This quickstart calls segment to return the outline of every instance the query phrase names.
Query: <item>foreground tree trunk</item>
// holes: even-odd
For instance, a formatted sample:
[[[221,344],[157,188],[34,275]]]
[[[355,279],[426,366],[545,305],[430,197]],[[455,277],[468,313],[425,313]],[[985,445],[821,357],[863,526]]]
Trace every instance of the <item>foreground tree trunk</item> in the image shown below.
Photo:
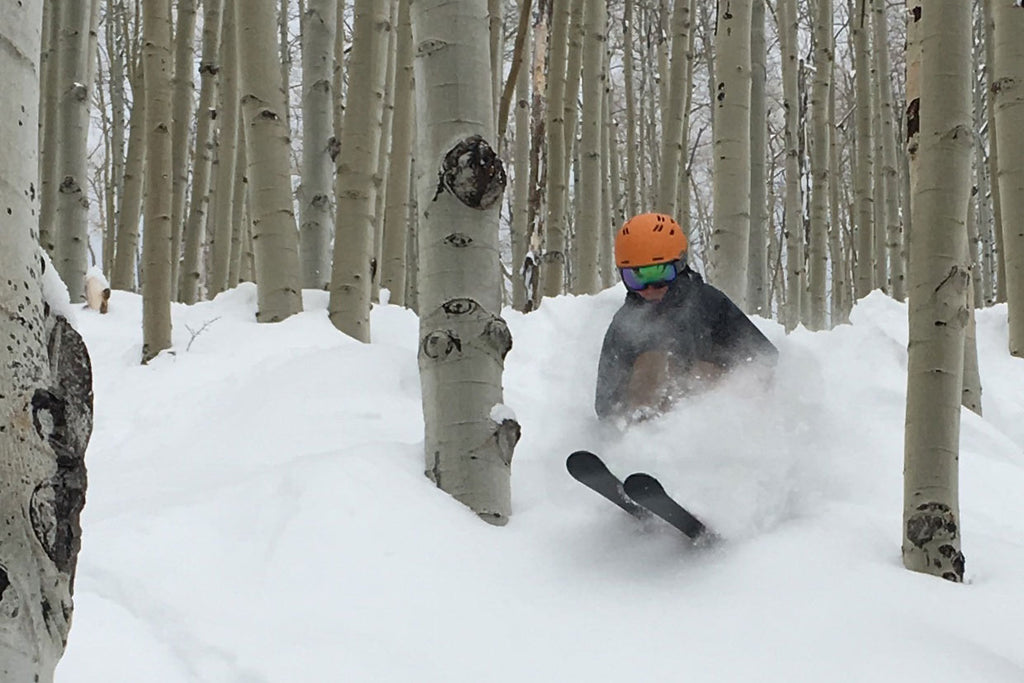
[[[1024,10],[1015,0],[990,0],[992,4],[994,61],[992,92],[998,155],[998,179],[1003,239],[1006,297],[1009,308],[1009,350],[1012,355],[1024,358],[1024,135],[1024,40]]]
[[[511,510],[510,465],[521,428],[503,404],[502,374],[504,358],[511,346],[511,334],[499,314],[501,301],[498,241],[498,214],[506,173],[488,141],[494,133],[488,44],[479,38],[488,34],[486,0],[415,0],[412,7],[420,149],[417,159],[419,250],[420,372],[424,409],[426,474],[440,487],[492,524],[506,524]]]
[[[969,281],[965,225],[969,200],[972,133],[970,89],[971,47],[971,8],[961,0],[922,0],[919,25],[921,43],[919,177],[914,197],[910,260],[908,389],[906,417],[903,562],[908,569],[933,574],[955,582],[963,581],[964,559],[960,549],[958,490],[958,459],[965,328],[969,319],[967,300]]]
[[[5,94],[0,103],[0,201],[6,208],[0,270],[5,275],[0,288],[0,309],[19,313],[1,316],[0,330],[6,342],[0,346],[0,524],[0,681],[51,683],[69,633],[73,608],[72,596],[81,535],[79,516],[85,502],[86,476],[84,457],[92,426],[92,379],[88,352],[78,333],[44,301],[44,280],[54,281],[52,266],[38,245],[36,186],[38,167],[38,139],[36,134],[39,89],[38,70],[42,1],[0,4],[0,40],[8,49],[0,51],[0,71],[4,74]]]
[[[172,80],[170,0],[145,0],[143,20],[143,67],[145,74],[145,109],[147,161],[145,168],[145,183],[147,190],[144,201],[143,274],[143,339],[142,362],[146,363],[171,345],[172,221]]]
[[[292,200],[290,165],[290,138],[283,85],[274,53],[265,49],[272,42],[277,24],[273,2],[269,0],[249,1],[236,5],[241,94],[252,219],[258,308],[257,320],[261,322],[278,322],[302,310],[297,229]]]

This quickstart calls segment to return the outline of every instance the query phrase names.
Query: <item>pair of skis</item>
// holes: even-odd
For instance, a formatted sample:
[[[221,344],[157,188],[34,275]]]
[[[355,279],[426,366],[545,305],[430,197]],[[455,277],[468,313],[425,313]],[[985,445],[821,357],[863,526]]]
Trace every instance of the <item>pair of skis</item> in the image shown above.
[[[652,475],[641,473],[632,474],[623,481],[614,475],[595,453],[580,450],[572,453],[567,459],[566,466],[571,476],[638,519],[644,519],[654,515],[661,518],[686,535],[696,544],[705,545],[717,540],[717,536],[698,519],[673,499]]]

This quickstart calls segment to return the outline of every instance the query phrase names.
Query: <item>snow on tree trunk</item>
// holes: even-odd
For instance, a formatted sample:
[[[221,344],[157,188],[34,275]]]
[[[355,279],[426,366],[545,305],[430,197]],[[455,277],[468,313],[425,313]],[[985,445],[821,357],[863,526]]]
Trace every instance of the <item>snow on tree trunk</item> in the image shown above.
[[[374,255],[375,213],[382,119],[385,94],[388,34],[392,29],[390,3],[379,0],[357,0],[354,5],[353,35],[348,64],[348,96],[340,138],[335,190],[337,209],[329,308],[330,319],[336,328],[360,341],[369,342],[371,294],[375,270]]]
[[[966,304],[969,285],[965,225],[970,192],[971,151],[973,143],[970,92],[971,38],[970,5],[959,0],[922,0],[919,33],[921,42],[919,166],[910,262],[908,376],[904,472],[903,559],[907,569],[933,574],[954,581],[963,581],[964,559],[960,549],[958,489],[958,460],[965,329],[971,316]]]
[[[261,322],[278,322],[302,310],[298,247],[298,235],[292,199],[290,163],[290,136],[283,81],[274,53],[265,48],[273,42],[277,20],[272,3],[235,0],[238,42],[247,177],[249,181],[258,308],[257,320]]]
[[[1002,221],[1006,296],[1009,308],[1009,348],[1012,355],[1024,358],[1024,135],[1024,39],[1024,9],[1017,0],[991,0],[994,31],[992,36],[994,57],[992,92],[998,154],[998,179]]]
[[[0,202],[3,207],[4,245],[0,252],[0,271],[5,275],[0,290],[0,326],[5,342],[0,348],[0,524],[0,681],[50,683],[67,641],[73,608],[72,594],[81,536],[79,516],[84,504],[86,477],[84,455],[92,427],[92,379],[88,352],[79,335],[50,304],[68,306],[61,281],[37,242],[37,175],[40,30],[42,22],[42,1],[26,1],[0,5],[0,41],[8,48],[0,52],[0,67],[5,79],[5,97],[0,100]]]
[[[143,338],[142,363],[147,362],[171,346],[172,218],[172,109],[170,0],[147,0],[143,6],[143,67],[145,74],[145,100],[147,147],[147,161],[145,167],[145,183],[143,253]]]
[[[511,511],[510,467],[520,427],[503,403],[502,376],[504,359],[513,342],[507,326],[500,316],[501,288],[498,242],[498,213],[506,179],[503,165],[488,141],[494,133],[486,0],[416,0],[412,5],[418,126],[417,180],[419,219],[419,287],[420,339],[419,360],[424,410],[426,475],[440,487],[492,524],[506,524]]]

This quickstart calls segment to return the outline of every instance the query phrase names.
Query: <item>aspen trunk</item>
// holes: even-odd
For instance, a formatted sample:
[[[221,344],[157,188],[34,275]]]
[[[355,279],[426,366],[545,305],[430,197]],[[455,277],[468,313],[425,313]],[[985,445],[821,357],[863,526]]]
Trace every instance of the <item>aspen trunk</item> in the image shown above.
[[[92,428],[92,378],[88,352],[78,333],[44,299],[42,283],[52,265],[38,244],[35,188],[39,171],[38,111],[40,92],[39,65],[43,2],[27,1],[0,5],[0,41],[8,48],[0,52],[0,70],[4,75],[5,96],[0,101],[1,120],[22,124],[0,126],[0,201],[6,209],[3,247],[0,251],[0,272],[4,273],[4,284],[0,284],[0,309],[18,314],[4,315],[0,327],[5,341],[0,350],[0,538],[0,680],[52,683],[55,668],[64,651],[71,624],[74,582],[81,537],[79,517],[85,501],[86,479],[84,456]]]
[[[750,220],[750,94],[751,74],[750,41],[752,0],[722,0],[719,4],[718,24],[716,35],[716,91],[714,109],[714,228],[712,232],[711,280],[742,309],[746,309],[746,274]]]
[[[810,234],[808,260],[808,306],[810,314],[806,322],[810,330],[824,330],[827,326],[826,282],[828,275],[828,255],[827,248],[829,228],[830,166],[829,158],[831,145],[829,110],[829,97],[833,65],[833,17],[831,0],[814,0],[814,25],[814,69],[810,100],[811,120],[810,171],[811,179],[810,202]]]
[[[408,264],[407,253],[407,239],[410,228],[410,202],[411,166],[415,126],[413,56],[410,10],[410,0],[399,0],[394,103],[394,113],[392,121],[390,170],[387,177],[386,204],[383,235],[383,258],[381,262],[381,286],[390,290],[390,303],[404,306]]]
[[[382,112],[387,64],[387,34],[390,30],[390,4],[371,0],[357,0],[355,4],[352,47],[349,59],[349,90],[360,95],[347,102],[340,140],[335,191],[337,201],[336,224],[329,306],[329,317],[336,328],[360,341],[370,342],[369,317],[373,276],[374,240],[375,176],[378,170]]]
[[[375,192],[373,210],[373,255],[371,265],[371,301],[379,301],[379,295],[383,242],[385,203],[387,195],[387,185],[384,181],[390,176],[391,153],[391,140],[394,110],[394,94],[396,71],[397,31],[393,29],[397,21],[397,0],[393,0],[390,4],[389,24],[392,28],[387,32],[384,99],[380,122],[380,134],[378,143],[377,169],[374,179]]]
[[[193,158],[191,199],[184,231],[182,264],[179,282],[179,298],[183,303],[192,304],[199,299],[199,287],[202,276],[202,248],[210,198],[212,162],[214,150],[214,129],[218,112],[216,108],[218,77],[222,65],[219,56],[222,19],[222,0],[204,0],[203,40],[202,55],[199,71],[201,81],[195,149]]]
[[[84,301],[84,279],[88,264],[88,236],[89,200],[86,193],[87,175],[87,145],[90,97],[93,79],[89,71],[89,33],[93,0],[67,3],[57,5],[60,30],[58,45],[58,86],[60,94],[58,121],[59,141],[57,157],[59,182],[55,218],[57,229],[55,266],[68,288],[73,301]]]
[[[292,200],[290,165],[290,133],[286,111],[285,84],[281,80],[273,54],[264,48],[272,42],[276,24],[273,3],[263,0],[259,2],[245,2],[245,11],[239,11],[243,5],[235,6],[238,25],[238,49],[246,158],[246,174],[249,186],[258,311],[257,320],[261,322],[278,322],[302,310],[298,247],[298,234]]]
[[[688,69],[687,49],[689,44],[690,23],[689,0],[675,0],[672,14],[670,36],[671,41],[670,70],[663,78],[667,82],[668,96],[663,108],[660,170],[657,198],[655,205],[656,210],[674,217],[677,213],[676,200],[685,145],[683,126],[684,115],[690,83],[687,79]]]
[[[964,353],[964,336],[969,317],[966,294],[969,287],[965,225],[970,188],[971,121],[969,76],[971,60],[970,5],[959,0],[925,0],[921,2],[920,34],[922,53],[920,80],[920,169],[914,204],[915,213],[910,264],[908,380],[904,479],[903,560],[906,568],[962,582],[965,562],[960,547],[957,462]]]
[[[541,273],[542,280],[541,289],[543,296],[557,296],[563,292],[565,273],[566,219],[568,198],[567,177],[565,102],[570,6],[568,2],[556,3],[553,8],[548,67],[547,96],[547,169],[546,186],[547,212],[545,224],[545,237]]]
[[[1024,11],[1014,0],[991,0],[994,29],[992,36],[994,59],[992,94],[992,105],[995,121],[995,135],[998,147],[998,177],[1003,243],[1004,264],[1009,323],[1009,348],[1011,355],[1024,358],[1024,137],[1020,134],[1024,127],[1024,41],[1020,40],[1024,32]]]
[[[995,263],[995,284],[994,303],[1003,303],[1007,299],[1002,203],[1000,191],[999,168],[998,137],[996,133],[995,105],[990,101],[987,111],[989,154],[988,158],[993,208]],[[995,0],[982,0],[982,5],[986,29],[983,33],[985,46],[987,90],[991,93],[996,82],[995,71],[995,32],[993,7]]]
[[[783,308],[783,324],[789,332],[799,324],[803,293],[801,282],[803,278],[804,258],[803,250],[802,189],[800,180],[799,139],[799,90],[796,0],[778,0],[778,16],[782,62],[784,122],[785,174],[785,190],[783,220],[786,253],[785,304]]]
[[[308,0],[303,15],[302,46],[303,89],[302,104],[302,142],[301,181],[299,193],[300,228],[300,248],[303,288],[325,290],[330,282],[330,244],[333,213],[332,196],[333,190],[331,142],[334,138],[333,121],[333,69],[335,42],[337,0]]]
[[[767,48],[765,34],[765,0],[753,0],[752,11],[751,52],[752,73],[751,96],[751,163],[750,192],[751,204],[747,283],[747,312],[768,317],[767,282],[767,234],[766,230],[768,213],[767,201],[766,154],[767,135],[766,70]],[[690,0],[677,0],[687,4]]]
[[[139,224],[142,208],[147,140],[145,122],[145,80],[142,67],[134,67],[135,75],[131,82],[133,91],[132,106],[129,121],[129,133],[124,176],[124,186],[119,209],[114,266],[110,280],[111,288],[136,292],[138,258]]]
[[[856,275],[855,290],[857,299],[864,297],[876,286],[885,285],[875,281],[875,262],[876,256],[874,236],[874,203],[872,183],[872,170],[873,164],[871,62],[869,36],[869,23],[868,0],[855,0],[855,7],[851,22],[854,50],[856,101],[856,160],[854,174],[854,189],[856,208]]]
[[[877,226],[877,230],[884,230],[889,269],[890,294],[899,301],[905,300],[906,292],[903,235],[899,211],[900,185],[896,151],[898,134],[893,101],[891,70],[889,55],[888,24],[885,0],[873,0],[873,30],[878,78],[877,84],[881,135],[879,143],[881,175],[884,186],[885,202],[882,213],[885,222]],[[876,200],[882,194],[876,191]]]
[[[171,226],[172,231],[171,264],[171,283],[172,293],[177,296],[180,268],[186,204],[186,192],[188,183],[189,139],[193,114],[193,103],[195,84],[193,73],[194,41],[196,18],[196,0],[176,0],[177,24],[174,34],[174,62],[172,82],[173,99],[171,143],[172,157],[172,203]]]
[[[576,230],[577,237],[574,248],[578,255],[576,262],[580,270],[576,273],[577,293],[596,294],[601,288],[599,267],[600,237],[606,230],[602,214],[602,192],[603,178],[601,140],[604,130],[602,115],[605,77],[603,70],[606,19],[605,0],[587,0],[584,4],[583,105],[580,148],[581,194],[577,198],[581,211]]]
[[[420,371],[424,409],[426,475],[440,487],[492,524],[506,524],[511,511],[510,464],[521,428],[503,405],[502,378],[504,357],[511,346],[511,335],[499,312],[501,286],[498,247],[498,211],[505,180],[502,164],[487,141],[494,132],[488,45],[478,37],[486,34],[486,3],[482,0],[467,0],[456,3],[440,0],[417,0],[412,6],[420,145],[417,185],[420,216],[419,249]]]
[[[220,125],[215,159],[214,188],[210,217],[213,223],[212,230],[208,230],[211,241],[209,273],[207,287],[211,299],[229,288],[231,257],[232,228],[236,209],[234,205],[237,150],[240,143],[240,117],[238,31],[236,16],[237,0],[223,0],[221,48],[220,94],[221,102],[219,119]]]
[[[51,258],[56,259],[56,241],[58,233],[56,219],[58,189],[60,182],[58,161],[59,149],[58,142],[59,138],[60,94],[59,77],[60,4],[50,1],[44,1],[42,42],[43,46],[40,56],[41,96],[39,106],[40,134],[39,186],[41,199],[39,229],[39,242]]]
[[[525,311],[529,299],[525,279],[525,266],[529,245],[530,222],[529,217],[531,128],[530,123],[531,98],[530,89],[530,69],[520,67],[516,79],[516,104],[514,114],[515,134],[513,140],[513,201],[511,234],[512,246],[512,307],[518,311]],[[533,37],[529,22],[520,22],[521,35],[517,35],[517,42],[522,41],[522,55],[533,54]],[[531,5],[531,0],[520,0],[521,13]]]
[[[638,214],[638,183],[637,142],[636,133],[638,122],[635,100],[634,65],[633,56],[634,35],[633,18],[634,0],[623,0],[623,53],[622,57],[623,69],[623,81],[626,117],[626,215],[633,216]]]
[[[119,216],[124,190],[126,148],[125,133],[125,86],[126,74],[125,63],[126,55],[125,38],[121,29],[125,9],[122,1],[113,3],[107,8],[106,41],[109,64],[110,109],[111,113],[110,140],[111,162],[111,183],[108,193],[108,222],[110,227],[104,239],[103,250],[103,271],[109,276],[113,271],[115,258],[117,229],[120,224]]]

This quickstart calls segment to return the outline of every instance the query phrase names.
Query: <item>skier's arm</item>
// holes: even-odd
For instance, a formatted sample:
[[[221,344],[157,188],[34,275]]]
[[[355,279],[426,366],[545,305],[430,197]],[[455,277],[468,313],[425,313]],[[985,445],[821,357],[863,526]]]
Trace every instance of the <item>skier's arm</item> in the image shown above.
[[[722,349],[721,364],[727,368],[736,368],[752,363],[764,369],[770,374],[778,360],[778,350],[745,314],[727,297],[722,294],[714,319],[715,323],[712,327],[712,338],[716,348]]]
[[[625,410],[626,390],[631,371],[634,353],[627,349],[613,322],[606,333],[599,362],[595,401],[595,411],[599,418],[603,419],[620,414]]]

